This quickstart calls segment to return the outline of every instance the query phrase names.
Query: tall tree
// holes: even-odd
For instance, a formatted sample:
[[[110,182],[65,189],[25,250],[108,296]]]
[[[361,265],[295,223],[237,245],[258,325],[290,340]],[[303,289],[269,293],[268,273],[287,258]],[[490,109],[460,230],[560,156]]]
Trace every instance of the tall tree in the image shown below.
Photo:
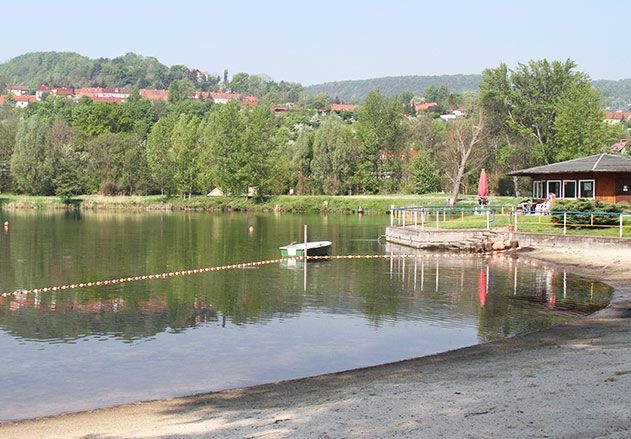
[[[206,181],[221,188],[224,192],[239,195],[243,193],[241,170],[246,164],[246,159],[241,153],[241,135],[245,128],[241,117],[239,104],[233,100],[226,104],[215,106],[209,117],[204,133],[205,151],[205,165],[208,171]]]
[[[362,160],[360,172],[360,177],[365,191],[370,192],[384,191],[389,192],[396,190],[396,184],[400,180],[402,173],[401,154],[403,150],[403,138],[406,127],[403,122],[403,111],[397,100],[384,97],[379,91],[373,91],[359,111],[357,126],[357,133],[362,147]]]
[[[327,117],[315,134],[313,141],[313,158],[311,162],[312,184],[314,189],[319,193],[330,195],[344,194],[354,189],[354,177],[359,155],[359,145],[349,125],[343,123],[338,116],[333,115]]]
[[[238,102],[229,102],[228,104],[219,106],[211,113],[205,136],[209,157],[212,180],[224,191],[235,195],[248,194],[249,188],[256,188],[259,196],[265,195],[269,189],[272,165],[270,161],[272,150],[272,137],[274,129],[274,118],[270,110],[265,106],[259,105],[249,112],[241,111]]]
[[[189,81],[185,80],[176,80],[171,83],[168,90],[168,103],[176,104],[185,100],[189,98],[189,93],[194,90]]]
[[[591,87],[589,79],[584,73],[574,71],[576,64],[570,60],[549,62],[545,60],[531,61],[526,65],[520,63],[516,70],[510,71],[504,63],[494,69],[484,70],[480,91],[480,99],[486,115],[501,122],[513,139],[533,142],[539,150],[544,163],[553,163],[557,158],[557,151],[554,144],[555,132],[555,122],[562,102],[570,98],[575,90],[588,91]],[[589,99],[597,98],[595,94],[590,94]]]
[[[162,195],[166,194],[170,195],[174,189],[174,169],[172,161],[171,148],[171,140],[174,127],[177,119],[172,116],[166,116],[158,120],[147,137],[147,160],[150,176],[151,178],[159,188]]]
[[[475,158],[478,163],[482,163],[484,157],[483,142],[485,134],[484,127],[484,120],[481,113],[471,117],[454,120],[448,122],[447,137],[442,153],[443,167],[446,176],[452,185],[450,202],[453,204],[457,201],[465,174],[471,168],[471,159]]]
[[[554,160],[562,161],[609,151],[611,146],[622,134],[621,125],[614,126],[603,123],[604,115],[602,98],[599,91],[587,84],[575,84],[570,86],[556,107],[556,116],[553,127],[553,137],[551,141],[554,147]]]
[[[34,116],[19,121],[14,151],[11,158],[10,169],[15,189],[19,192],[36,195],[49,195],[53,193],[53,180],[55,164],[54,155],[49,143],[49,136],[50,130],[49,121],[38,116]]]
[[[201,159],[201,147],[198,129],[199,131],[200,120],[197,116],[189,117],[182,114],[172,130],[171,141],[172,146],[169,159],[173,166],[173,178],[176,189],[181,195],[191,197],[193,193],[197,192],[199,187]]]

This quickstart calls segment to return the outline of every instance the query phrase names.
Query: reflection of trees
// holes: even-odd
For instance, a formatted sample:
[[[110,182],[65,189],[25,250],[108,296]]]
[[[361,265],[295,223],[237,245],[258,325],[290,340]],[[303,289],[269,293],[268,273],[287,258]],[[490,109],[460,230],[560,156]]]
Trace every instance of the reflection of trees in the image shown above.
[[[0,327],[15,336],[33,339],[73,339],[94,334],[114,334],[124,339],[149,337],[168,329],[177,331],[198,325],[216,323],[219,315],[233,324],[258,323],[316,308],[332,314],[361,314],[377,327],[386,321],[420,319],[448,327],[454,318],[472,324],[477,317],[480,340],[488,340],[542,328],[566,320],[568,313],[558,311],[586,312],[606,304],[612,293],[600,285],[587,286],[578,278],[505,261],[490,261],[487,280],[489,288],[483,308],[477,291],[479,270],[486,267],[486,260],[479,258],[446,258],[437,256],[425,259],[348,261],[309,264],[307,292],[303,292],[303,270],[267,266],[256,269],[235,270],[97,288],[49,293],[0,301]],[[19,215],[8,235],[0,235],[0,284],[4,290],[39,287],[115,277],[276,258],[279,245],[301,238],[303,224],[309,221],[312,239],[329,238],[335,242],[337,254],[373,253],[379,248],[370,243],[351,240],[380,233],[381,225],[378,219],[330,216],[325,223],[318,217],[308,218],[289,216],[234,214],[169,214],[132,215],[109,213],[73,215],[43,213]],[[519,267],[516,285],[514,267]],[[254,226],[254,233],[247,234],[250,225]]]

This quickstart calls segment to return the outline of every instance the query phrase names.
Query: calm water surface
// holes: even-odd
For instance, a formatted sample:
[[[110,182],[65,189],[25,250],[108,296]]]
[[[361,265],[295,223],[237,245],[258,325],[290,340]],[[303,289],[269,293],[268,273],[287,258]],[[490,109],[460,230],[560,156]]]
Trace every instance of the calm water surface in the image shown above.
[[[605,306],[611,298],[611,289],[564,272],[522,263],[513,259],[461,258],[432,255],[416,259],[344,260],[308,264],[306,286],[302,262],[165,279],[0,299],[0,422],[136,401],[196,393],[306,376],[417,357],[548,327]],[[374,240],[383,233],[388,217],[302,216],[263,214],[145,214],[0,212],[1,221],[10,220],[10,232],[0,234],[0,291],[25,289],[120,277],[277,258],[279,245],[302,240],[302,224],[309,224],[311,240],[332,240],[332,254],[383,254],[397,249],[384,247]]]

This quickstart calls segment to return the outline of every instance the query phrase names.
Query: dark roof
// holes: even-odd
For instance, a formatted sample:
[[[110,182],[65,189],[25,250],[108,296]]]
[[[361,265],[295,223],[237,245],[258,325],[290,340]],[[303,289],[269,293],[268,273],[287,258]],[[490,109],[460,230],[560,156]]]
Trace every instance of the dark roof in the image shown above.
[[[507,175],[522,176],[564,173],[596,173],[619,172],[631,172],[631,157],[611,154],[600,154],[597,155],[540,166],[511,172]]]

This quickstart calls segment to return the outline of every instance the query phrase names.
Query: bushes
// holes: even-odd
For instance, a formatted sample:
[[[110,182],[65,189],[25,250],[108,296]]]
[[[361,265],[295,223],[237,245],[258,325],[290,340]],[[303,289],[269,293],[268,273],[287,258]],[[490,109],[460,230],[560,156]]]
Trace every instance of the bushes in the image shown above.
[[[590,212],[605,212],[614,214],[623,212],[630,207],[625,203],[614,204],[598,200],[579,199],[577,200],[568,200],[556,201],[552,208],[552,222],[560,226],[563,226],[563,212],[586,212],[586,215],[573,213],[567,215],[567,226],[571,227],[575,227],[617,225],[619,222],[619,215],[597,214],[593,214]]]

